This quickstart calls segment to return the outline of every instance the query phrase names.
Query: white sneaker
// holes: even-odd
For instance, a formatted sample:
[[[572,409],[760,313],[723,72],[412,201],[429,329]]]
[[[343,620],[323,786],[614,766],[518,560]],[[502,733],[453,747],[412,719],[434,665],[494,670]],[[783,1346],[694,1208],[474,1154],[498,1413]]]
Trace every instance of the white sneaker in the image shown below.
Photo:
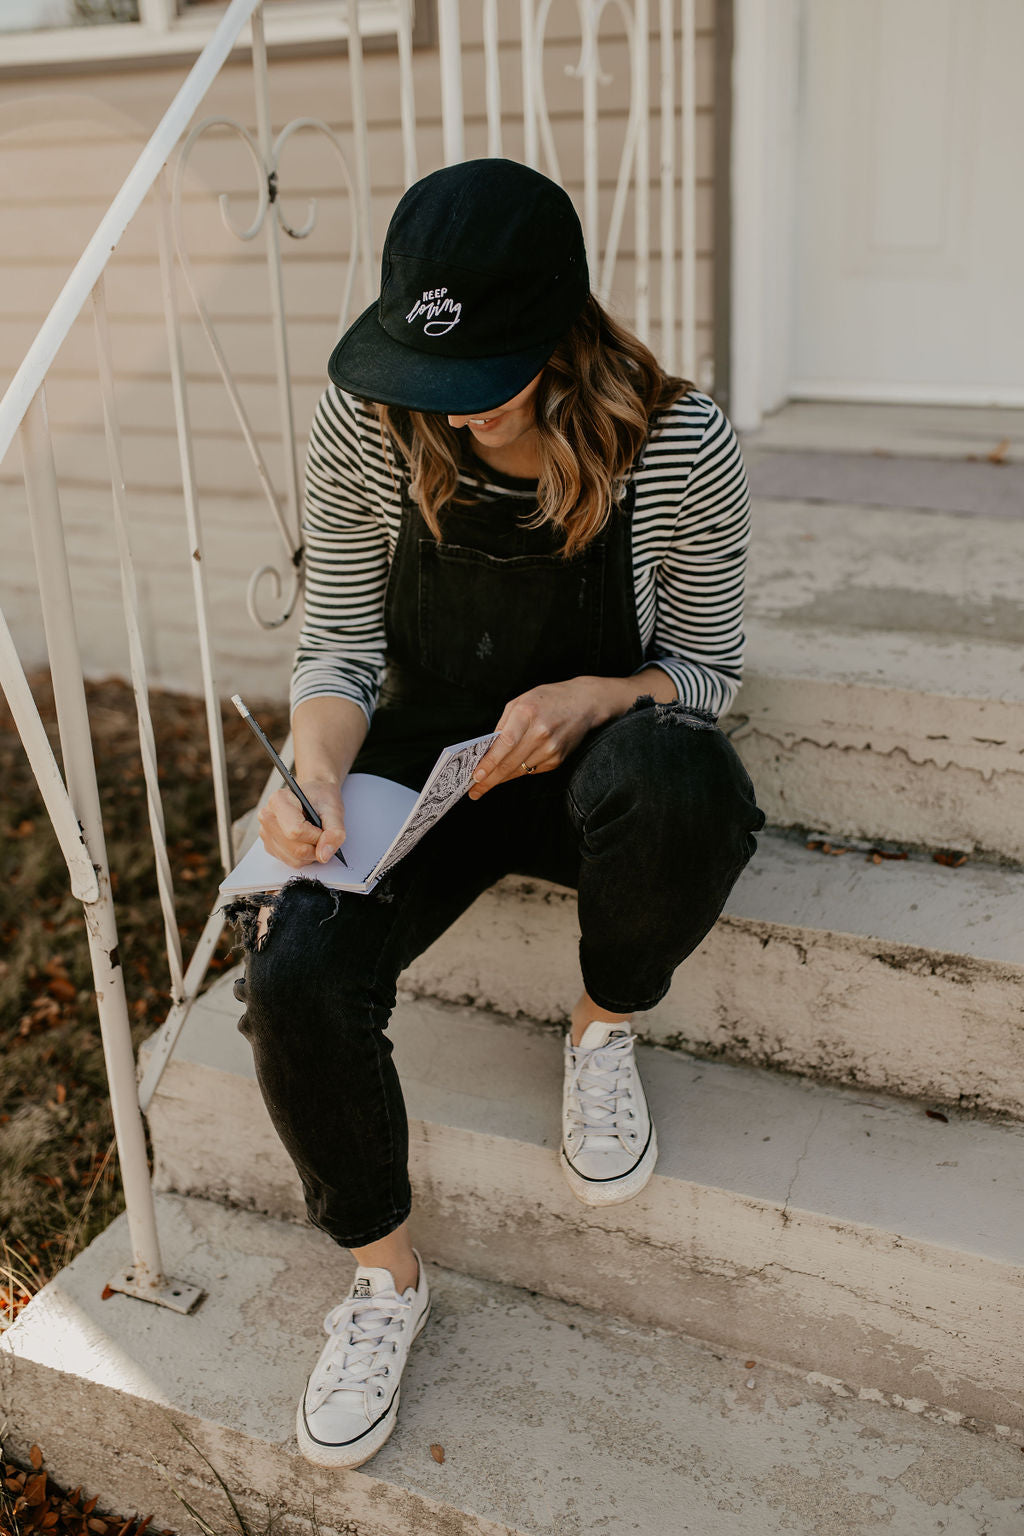
[[[572,1047],[571,1034],[566,1034],[561,1165],[571,1191],[584,1203],[593,1206],[620,1203],[639,1193],[651,1178],[657,1158],[657,1142],[636,1064],[633,1046],[635,1038],[622,1024],[595,1021],[589,1024],[578,1047]]]
[[[430,1301],[424,1267],[417,1252],[418,1284],[399,1295],[389,1269],[358,1266],[349,1295],[326,1315],[323,1326],[329,1338],[308,1381],[297,1411],[297,1438],[300,1451],[311,1463],[330,1468],[352,1468],[362,1464],[378,1451],[391,1434],[397,1418],[400,1380],[411,1344],[428,1320]]]

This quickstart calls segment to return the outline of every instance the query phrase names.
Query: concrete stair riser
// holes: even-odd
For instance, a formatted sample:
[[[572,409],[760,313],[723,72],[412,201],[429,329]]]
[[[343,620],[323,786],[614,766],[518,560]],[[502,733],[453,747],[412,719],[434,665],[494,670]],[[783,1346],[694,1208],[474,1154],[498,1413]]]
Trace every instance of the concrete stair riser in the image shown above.
[[[775,826],[826,828],[834,834],[930,848],[987,851],[1018,863],[1024,862],[1024,707],[990,702],[810,680],[802,677],[765,677],[752,671],[743,686],[737,713],[722,722],[750,774],[769,822]]]
[[[990,1421],[1024,1425],[1024,1398],[1007,1340],[1024,1330],[1024,1277],[1011,1239],[1024,1209],[1012,1172],[1024,1149],[1022,1133],[1009,1127],[935,1124],[908,1107],[656,1051],[643,1053],[642,1068],[663,1148],[658,1174],[639,1200],[601,1212],[579,1207],[557,1169],[560,1041],[547,1033],[419,1002],[400,1007],[392,1027],[409,1110],[417,1240],[439,1262],[774,1359]],[[297,1178],[266,1114],[244,1043],[228,1017],[211,1013],[194,1021],[149,1110],[158,1188],[242,1204],[298,1221],[305,1213]],[[997,1173],[1009,1181],[1006,1196],[972,1212],[972,1192],[983,1202]]]
[[[151,1514],[153,1528],[201,1535],[202,1528],[187,1515],[182,1498],[219,1532],[237,1532],[237,1523],[221,1484],[173,1426],[178,1425],[223,1478],[253,1533],[266,1531],[270,1509],[275,1536],[520,1536],[512,1528],[419,1496],[407,1489],[393,1489],[362,1473],[341,1474],[309,1465],[292,1446],[254,1444],[251,1437],[176,1406],[172,1411],[148,1400],[146,1394],[130,1395],[20,1360],[11,1370],[5,1393],[32,1429],[11,1441],[12,1450],[26,1460],[31,1442],[46,1447],[46,1471],[62,1487],[84,1486],[121,1511]]]
[[[679,971],[664,1002],[636,1019],[647,1040],[693,1051],[954,1106],[1024,1117],[1024,966],[857,934],[743,915],[743,906],[753,907],[740,883],[717,926]],[[574,894],[554,887],[509,880],[486,894],[406,973],[402,984],[416,995],[559,1023],[582,985],[576,957],[579,935]],[[989,899],[1005,903],[1024,898],[1013,885]],[[828,876],[845,875],[824,856],[810,855]],[[936,888],[947,873],[932,865],[925,878]],[[879,885],[901,876],[883,868],[873,875]],[[765,898],[755,910],[770,909],[774,902]],[[742,880],[752,886],[755,867]]]
[[[531,1147],[528,1157],[505,1142],[415,1126],[413,1140],[416,1241],[440,1263],[646,1324],[666,1327],[718,1346],[834,1377],[856,1390],[871,1389],[892,1399],[915,1399],[945,1412],[1024,1431],[1024,1395],[1018,1361],[1007,1343],[1024,1331],[1024,1270],[1018,1265],[991,1265],[921,1243],[696,1185],[676,1187],[657,1176],[637,1202],[583,1216],[566,1208],[564,1188],[550,1153]]]
[[[1024,604],[1024,524],[1020,519],[774,499],[755,500],[748,586],[746,672],[733,719],[723,722],[748,766],[769,819],[776,825],[821,827],[840,835],[876,838],[926,847],[978,848],[1024,863]]]

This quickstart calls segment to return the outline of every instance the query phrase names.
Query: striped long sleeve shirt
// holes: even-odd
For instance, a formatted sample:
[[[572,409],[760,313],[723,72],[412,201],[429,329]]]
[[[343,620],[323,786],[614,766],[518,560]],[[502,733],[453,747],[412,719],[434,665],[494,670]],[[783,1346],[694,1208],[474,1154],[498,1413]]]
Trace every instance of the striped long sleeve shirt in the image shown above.
[[[635,497],[632,532],[633,579],[638,621],[647,665],[656,664],[673,678],[680,702],[720,714],[731,705],[740,682],[744,639],[742,621],[745,563],[750,531],[749,493],[738,441],[722,409],[706,394],[693,390],[656,418],[634,473]],[[386,665],[384,596],[401,520],[401,497],[373,408],[331,385],[323,393],[315,414],[307,451],[304,529],[307,564],[305,609],[292,678],[292,705],[324,694],[349,698],[372,717]],[[486,470],[480,500],[518,493],[530,498],[529,485]]]

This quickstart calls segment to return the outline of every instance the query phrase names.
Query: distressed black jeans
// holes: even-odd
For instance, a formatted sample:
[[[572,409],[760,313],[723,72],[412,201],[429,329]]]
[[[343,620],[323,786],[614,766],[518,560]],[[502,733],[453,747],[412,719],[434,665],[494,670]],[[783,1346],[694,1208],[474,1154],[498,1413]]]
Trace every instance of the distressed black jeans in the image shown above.
[[[411,1212],[407,1119],[387,1028],[400,973],[486,889],[509,872],[547,879],[578,890],[581,970],[589,997],[610,1012],[630,1013],[650,1008],[665,995],[675,969],[712,928],[736,879],[756,848],[755,832],[764,824],[751,783],[734,749],[711,717],[644,698],[627,714],[592,733],[559,769],[502,783],[476,803],[465,799],[449,812],[369,896],[333,891],[308,879],[291,882],[274,899],[264,939],[256,941],[259,898],[229,908],[241,929],[246,951],[246,979],[235,987],[246,1008],[238,1027],[251,1043],[258,1081],[270,1116],[301,1177],[309,1219],[343,1246],[360,1247],[396,1229]]]

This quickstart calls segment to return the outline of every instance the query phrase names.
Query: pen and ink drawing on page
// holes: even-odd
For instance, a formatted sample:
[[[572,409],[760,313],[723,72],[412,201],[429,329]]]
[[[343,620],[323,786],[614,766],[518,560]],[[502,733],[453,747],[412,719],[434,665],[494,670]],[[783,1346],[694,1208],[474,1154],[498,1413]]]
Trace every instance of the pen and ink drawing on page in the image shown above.
[[[467,791],[476,766],[494,739],[489,736],[466,744],[452,754],[435,769],[426,784],[409,820],[392,847],[371,874],[373,880],[380,879],[403,858],[422,837]]]

